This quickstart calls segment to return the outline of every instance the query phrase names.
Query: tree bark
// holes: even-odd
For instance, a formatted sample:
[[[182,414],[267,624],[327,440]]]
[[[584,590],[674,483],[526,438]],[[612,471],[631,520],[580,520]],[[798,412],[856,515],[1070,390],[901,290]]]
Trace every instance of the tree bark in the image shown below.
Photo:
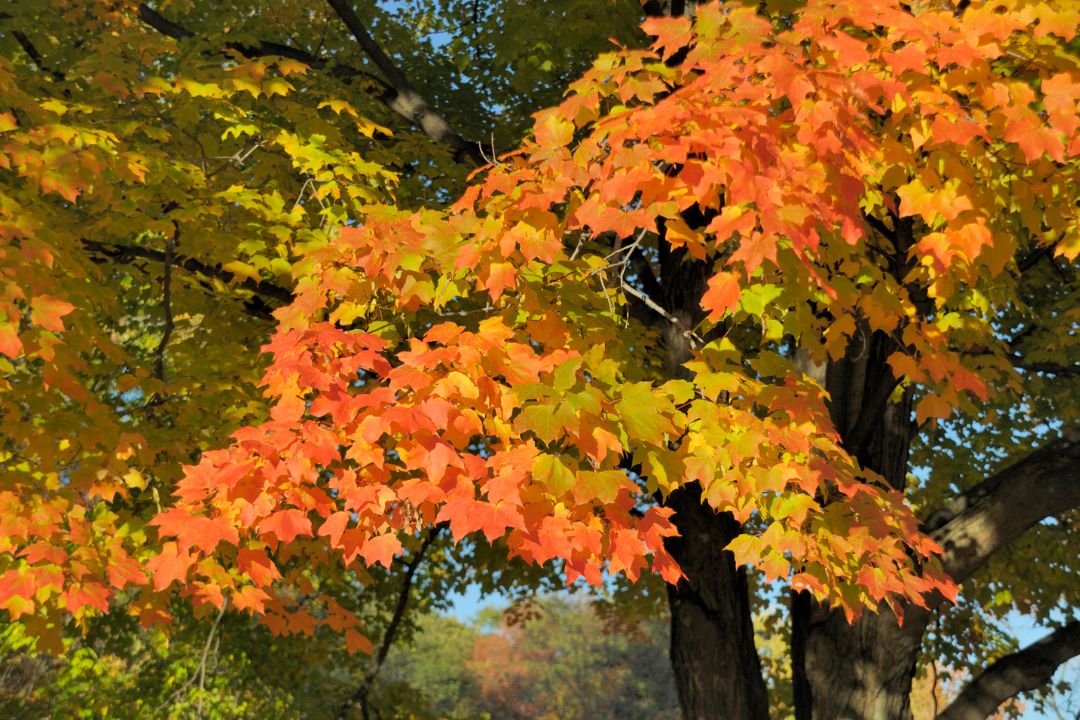
[[[839,613],[822,606],[803,593],[792,597],[792,656],[797,720],[823,719],[898,720],[911,717],[909,697],[922,637],[929,615],[916,609],[908,613],[902,628],[891,611],[865,615],[852,625]],[[911,419],[911,394],[905,392],[898,403],[886,403],[896,384],[884,359],[895,349],[894,341],[881,333],[869,333],[863,327],[853,338],[846,357],[830,364],[823,375],[831,398],[830,413],[850,452],[854,453],[863,466],[880,474],[893,488],[904,488],[910,445],[915,429]]]
[[[724,719],[737,720],[768,720],[769,702],[755,646],[746,570],[736,568],[732,554],[722,549],[740,532],[740,524],[728,513],[717,513],[701,502],[700,487],[690,486],[674,492],[666,503],[677,511],[674,520],[682,536],[670,540],[666,546],[683,569],[686,579],[677,586],[667,586],[671,616],[671,658],[683,715],[686,720]]]
[[[734,556],[723,548],[741,532],[741,526],[730,513],[718,513],[702,502],[700,486],[690,485],[673,492],[664,502],[675,511],[673,520],[681,536],[668,540],[666,547],[682,568],[686,578],[676,586],[667,587],[672,626],[670,653],[683,716],[687,720],[768,720],[769,712],[768,696],[755,643],[746,570],[735,567]],[[683,248],[673,249],[661,239],[659,249],[660,283],[652,290],[660,295],[654,299],[667,315],[656,319],[661,324],[667,371],[678,378],[691,376],[683,364],[691,357],[691,338],[688,334],[704,317],[700,304],[710,270],[708,264],[692,259]],[[691,226],[703,226],[708,220],[694,208],[683,215]]]

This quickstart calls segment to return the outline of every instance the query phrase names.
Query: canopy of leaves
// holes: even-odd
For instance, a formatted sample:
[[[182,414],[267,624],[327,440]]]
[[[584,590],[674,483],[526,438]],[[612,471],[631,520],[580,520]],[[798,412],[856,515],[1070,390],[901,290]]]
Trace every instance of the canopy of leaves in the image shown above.
[[[398,67],[432,98],[455,95],[455,125],[502,148],[514,145],[528,111],[548,103],[517,152],[495,156],[466,184],[463,174],[480,152],[414,102],[414,128],[400,127],[404,86],[329,5],[275,3],[272,23],[243,4],[174,2],[167,18],[145,4],[19,3],[5,15],[0,74],[0,418],[4,431],[0,508],[0,608],[56,650],[64,627],[120,606],[148,624],[167,621],[173,589],[203,607],[251,610],[275,633],[341,632],[351,650],[368,647],[355,607],[328,589],[338,577],[363,582],[417,544],[421,530],[436,525],[526,563],[559,565],[570,581],[654,572],[672,582],[682,573],[664,546],[675,531],[664,497],[694,482],[711,508],[732,513],[745,527],[729,548],[768,581],[781,580],[848,614],[957,594],[902,492],[863,467],[840,433],[859,435],[859,417],[838,429],[821,386],[807,371],[874,331],[896,341],[879,399],[914,391],[916,423],[943,433],[927,442],[923,467],[937,469],[943,443],[954,465],[992,469],[1009,459],[1001,444],[1075,424],[1076,386],[1044,382],[1012,367],[1025,342],[1039,346],[1031,368],[1076,361],[1076,284],[1041,282],[1024,258],[1072,267],[1080,251],[1075,195],[1080,122],[1076,8],[1016,0],[974,4],[964,14],[892,1],[813,0],[781,15],[739,5],[701,4],[693,18],[650,19],[651,48],[618,47],[587,64],[601,36],[640,37],[629,23],[611,29],[595,3],[497,4],[450,28],[469,3],[402,4],[404,22],[377,8],[356,21],[409,48]],[[668,251],[707,267],[700,311],[670,315],[651,295],[652,267]],[[956,472],[911,497],[928,505],[976,480]],[[586,17],[558,47],[532,25]],[[994,581],[971,591],[983,609],[1003,590]],[[685,343],[687,362],[667,368],[664,349]],[[639,321],[651,312],[667,324],[662,338]],[[1052,601],[1031,590],[1020,602],[1049,611]]]

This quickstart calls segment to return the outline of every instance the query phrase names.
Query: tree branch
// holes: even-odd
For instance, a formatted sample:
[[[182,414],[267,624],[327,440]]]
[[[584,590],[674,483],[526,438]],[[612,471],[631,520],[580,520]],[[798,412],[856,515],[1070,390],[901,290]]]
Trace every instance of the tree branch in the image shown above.
[[[12,35],[39,70],[46,72],[57,82],[65,81],[66,77],[63,73],[47,66],[38,50],[25,34],[18,30],[13,30]]]
[[[456,161],[474,167],[485,164],[478,144],[465,141],[449,124],[446,120],[432,109],[427,102],[415,89],[404,74],[374,40],[347,0],[326,0],[349,29],[364,52],[383,74],[393,91],[392,95],[384,96],[383,100],[390,108],[422,129],[426,135],[450,148]]]
[[[138,8],[140,20],[166,36],[171,37],[177,40],[184,40],[194,38],[195,34],[186,28],[166,18],[145,3],[141,3]]]
[[[175,250],[180,234],[179,224],[177,223],[171,236],[166,239],[166,243],[163,261],[163,277],[162,281],[163,295],[162,303],[165,323],[162,336],[155,352],[155,375],[160,381],[165,381],[165,364],[166,350],[174,328],[174,322],[171,299],[172,279],[172,269],[175,258]]]
[[[375,657],[373,665],[365,675],[359,687],[339,709],[338,720],[346,720],[350,709],[359,705],[365,720],[369,717],[368,700],[371,689],[394,641],[395,637],[408,605],[415,574],[430,547],[442,532],[444,524],[431,527],[415,554],[406,566],[402,586],[399,592],[394,612]]]
[[[699,348],[705,344],[703,339],[677,317],[670,313],[648,296],[622,279],[621,288],[626,294],[642,303],[649,309],[678,328],[687,337],[692,349]]]
[[[962,582],[986,562],[994,552],[1041,520],[1080,506],[1080,434],[1074,433],[1058,439],[1035,451],[956,498],[927,518],[923,526],[946,551],[942,558],[944,569],[958,582]]]
[[[991,715],[1001,703],[1021,692],[1038,688],[1048,682],[1061,664],[1080,654],[1080,621],[1073,621],[1019,652],[1004,657],[995,662],[967,685],[956,699],[938,716],[936,720],[983,720]]]
[[[266,57],[271,56],[287,58],[302,62],[315,69],[327,71],[333,76],[346,83],[357,77],[361,77],[377,86],[383,94],[394,91],[386,82],[375,76],[350,66],[338,63],[331,63],[304,50],[293,46],[267,41],[260,41],[255,45],[234,42],[226,44],[221,51],[234,51],[248,58]],[[159,32],[178,41],[192,39],[197,37],[192,31],[166,18],[143,2],[139,7],[139,18],[148,25]]]
[[[893,230],[887,227],[883,221],[872,215],[866,214],[864,218],[868,225],[880,234],[895,244],[897,241],[897,233]]]
[[[1047,374],[1076,376],[1080,375],[1080,365],[1064,365],[1056,363],[1027,361],[1022,358],[1015,356],[1010,356],[1010,362],[1015,368],[1035,372],[1042,372]]]
[[[234,274],[217,266],[212,266],[197,259],[174,253],[171,265],[185,270],[191,273],[202,275],[222,281],[285,304],[292,302],[293,294],[287,289],[267,281],[246,278],[238,282]],[[165,263],[167,254],[155,249],[137,246],[103,243],[83,238],[82,246],[91,253],[124,263],[136,258]]]
[[[450,148],[455,161],[471,167],[478,167],[484,163],[478,144],[465,141],[426,101],[377,44],[348,4],[339,0],[329,0],[331,5],[353,33],[361,47],[388,79],[384,80],[362,70],[336,62],[331,63],[302,49],[274,42],[260,41],[256,44],[229,43],[222,49],[235,51],[248,58],[271,56],[287,57],[304,63],[316,69],[328,71],[331,75],[347,83],[358,76],[374,84],[379,90],[379,98],[387,107],[416,126],[430,138]],[[140,3],[139,18],[150,27],[167,36],[177,40],[188,40],[198,37],[191,30],[165,17],[145,3]]]

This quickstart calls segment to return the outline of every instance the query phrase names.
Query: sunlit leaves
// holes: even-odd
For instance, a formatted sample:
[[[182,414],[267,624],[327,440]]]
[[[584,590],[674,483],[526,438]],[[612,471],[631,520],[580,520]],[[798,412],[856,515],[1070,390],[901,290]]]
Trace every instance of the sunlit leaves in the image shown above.
[[[316,69],[292,60],[175,56],[173,41],[137,37],[153,69],[109,73],[110,99],[42,97],[11,64],[0,65],[0,89],[19,112],[0,114],[0,237],[3,241],[0,349],[21,390],[48,386],[51,400],[28,413],[43,428],[53,408],[79,403],[85,430],[64,437],[73,456],[62,468],[23,431],[6,458],[19,479],[3,496],[4,608],[21,617],[55,605],[102,610],[113,587],[144,584],[220,607],[227,596],[280,632],[312,633],[316,623],[341,625],[351,648],[365,647],[350,617],[317,617],[284,601],[286,589],[311,582],[296,567],[356,571],[395,563],[409,537],[443,523],[457,542],[474,533],[517,558],[561,564],[569,581],[654,570],[671,582],[681,577],[663,542],[676,531],[664,496],[691,482],[714,510],[733,513],[746,531],[730,546],[737,558],[855,615],[866,608],[956,591],[930,558],[937,551],[902,500],[850,457],[819,384],[804,375],[796,356],[820,364],[849,356],[870,331],[889,334],[898,349],[887,359],[900,392],[916,392],[915,422],[941,420],[1017,380],[993,318],[1014,303],[1018,248],[1076,256],[1077,66],[1058,40],[1073,36],[1075,17],[1040,7],[973,7],[964,18],[893,2],[865,3],[819,0],[774,25],[751,8],[704,3],[694,20],[649,21],[654,48],[602,54],[559,105],[538,114],[532,139],[483,171],[448,211],[393,200],[402,161],[377,143],[392,134]],[[277,322],[263,379],[269,410],[249,396],[258,331],[222,322],[206,298],[176,314],[169,344],[154,279],[121,272],[116,282],[137,296],[138,320],[98,333],[95,312],[117,319],[124,300],[86,258],[85,242],[130,246],[109,257],[160,261],[171,237],[185,256],[206,258],[177,293],[232,292]],[[700,315],[672,317],[646,282],[655,257],[674,250],[709,266]],[[682,368],[665,368],[655,352],[662,343],[685,343],[691,358]],[[128,52],[123,33],[102,33],[102,55],[115,65]],[[158,515],[148,528],[108,507],[117,499]],[[123,373],[85,383],[99,352]],[[203,342],[208,330],[237,341],[206,359]],[[198,454],[240,424],[229,447]],[[166,423],[133,421],[166,405]],[[656,334],[630,318],[658,314]],[[180,396],[198,398],[177,411],[168,403]],[[118,540],[103,550],[89,541],[111,535]]]

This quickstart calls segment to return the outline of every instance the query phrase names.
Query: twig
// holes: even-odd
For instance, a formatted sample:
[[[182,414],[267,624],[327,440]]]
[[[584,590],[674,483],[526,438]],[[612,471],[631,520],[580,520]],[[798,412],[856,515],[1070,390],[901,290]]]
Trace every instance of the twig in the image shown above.
[[[227,608],[229,598],[225,597],[222,602],[222,605],[208,634],[202,653],[200,660],[198,673],[199,677],[198,688],[200,693],[197,700],[197,709],[198,717],[201,718],[202,714],[202,694],[205,689],[206,670],[209,653],[217,630],[222,620]]]
[[[622,264],[622,269],[620,275],[620,283],[624,283],[624,279],[627,267],[632,259],[634,253],[640,245],[646,234],[647,230],[642,229],[632,244],[628,248]]]
[[[199,665],[194,674],[175,690],[159,705],[154,710],[155,714],[165,708],[172,702],[181,698],[195,681],[197,676],[199,680],[199,691],[205,690],[205,682],[206,665],[214,637],[226,611],[228,600],[227,596],[223,602],[218,614],[208,634],[201,656]],[[201,717],[201,695],[198,704],[198,711]]]
[[[698,349],[705,344],[704,339],[695,333],[689,328],[678,318],[667,311],[648,296],[632,286],[624,280],[621,285],[622,289],[628,294],[639,300],[656,313],[673,324],[683,329],[686,336],[690,341],[691,349]]]
[[[372,666],[365,675],[356,691],[343,703],[338,714],[338,720],[346,720],[350,709],[359,705],[364,720],[370,720],[369,694],[393,643],[398,629],[407,609],[415,574],[427,551],[444,529],[445,525],[436,525],[431,528],[405,569],[404,579],[391,620],[384,635]]]
[[[308,187],[311,183],[311,177],[306,177],[301,187],[293,206],[294,210],[298,206],[299,206]]]
[[[165,382],[165,359],[166,349],[174,328],[174,321],[171,303],[171,274],[176,244],[180,235],[179,222],[174,224],[174,233],[166,239],[165,250],[163,262],[163,307],[165,322],[163,334],[155,352],[155,375],[161,381]]]
[[[609,310],[612,315],[615,315],[615,309],[613,301],[605,283],[604,279],[603,274],[599,274],[599,278],[604,295],[609,305]]]

